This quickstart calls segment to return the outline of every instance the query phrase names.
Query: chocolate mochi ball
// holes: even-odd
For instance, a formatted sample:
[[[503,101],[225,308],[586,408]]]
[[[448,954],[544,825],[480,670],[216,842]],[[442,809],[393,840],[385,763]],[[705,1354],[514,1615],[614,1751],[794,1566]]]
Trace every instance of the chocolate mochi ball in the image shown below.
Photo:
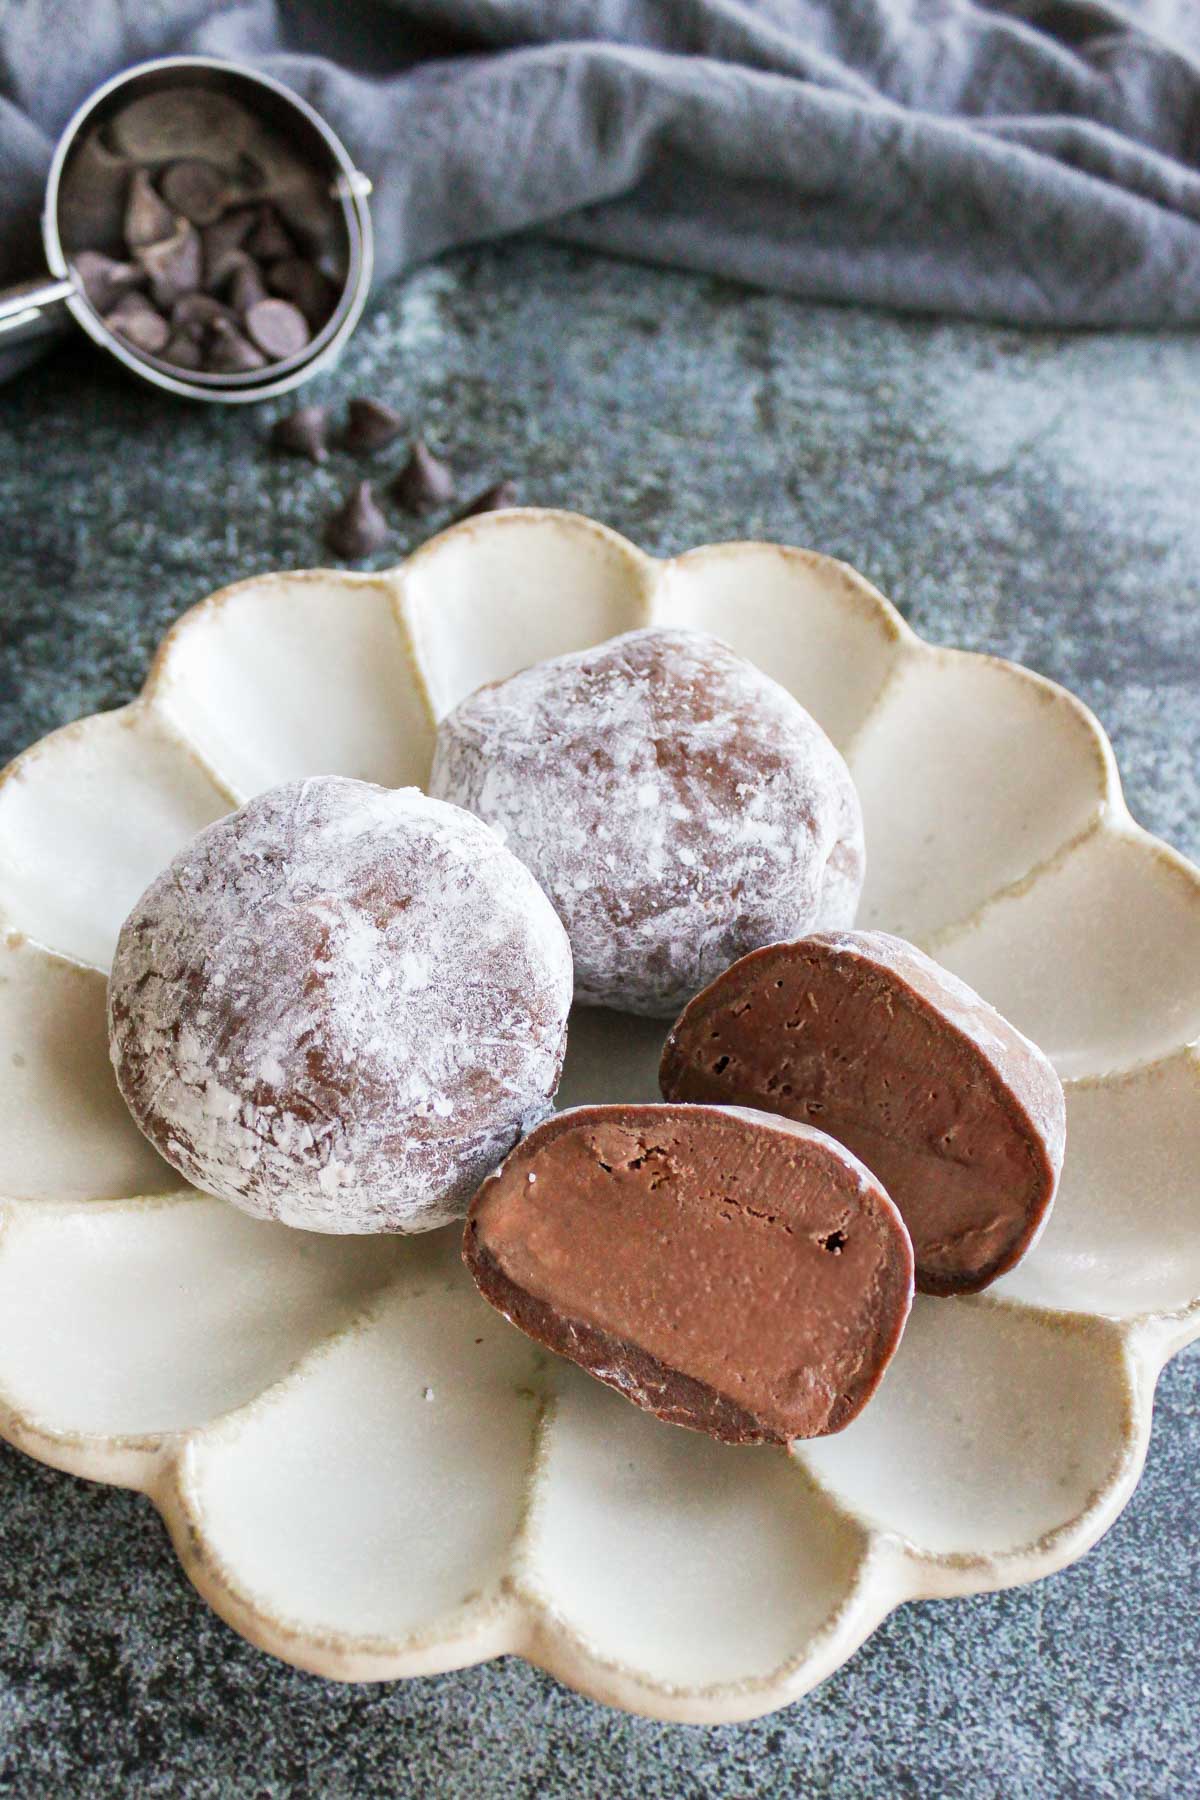
[[[479,819],[412,789],[393,790],[341,777],[321,777],[278,786],[199,834],[149,887],[122,927],[109,985],[110,1050],[120,1090],[143,1133],[185,1180],[258,1216],[319,1232],[424,1231],[463,1214],[478,1183],[549,1110],[561,1070],[572,984],[570,948],[558,918],[530,874]]]
[[[439,726],[430,790],[485,819],[536,877],[566,927],[574,956],[576,1000],[652,1016],[669,1016],[733,960],[763,944],[853,922],[865,870],[861,810],[847,766],[819,725],[787,691],[715,637],[682,629],[645,629],[539,664],[477,691],[454,707]]]

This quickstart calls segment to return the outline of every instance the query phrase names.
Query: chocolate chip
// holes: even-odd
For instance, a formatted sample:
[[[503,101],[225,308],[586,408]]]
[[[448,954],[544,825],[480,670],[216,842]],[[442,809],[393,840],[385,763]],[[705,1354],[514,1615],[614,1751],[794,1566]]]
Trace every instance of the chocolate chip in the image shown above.
[[[323,463],[328,457],[325,439],[328,425],[328,408],[321,406],[305,406],[276,421],[269,436],[272,446],[287,453],[306,456],[315,464]]]
[[[199,370],[203,365],[203,358],[200,344],[196,338],[184,332],[178,332],[172,335],[162,353],[163,360],[185,370]]]
[[[156,192],[145,169],[137,169],[131,177],[124,219],[124,235],[129,248],[133,250],[154,244],[171,237],[176,231],[176,218]]]
[[[244,251],[235,247],[230,247],[213,256],[206,256],[204,266],[204,287],[212,294],[221,293],[229,287],[233,279],[249,260]]]
[[[267,272],[267,283],[272,292],[293,301],[300,308],[314,334],[325,324],[336,303],[336,293],[333,286],[317,266],[303,257],[290,257],[271,264]]]
[[[266,186],[266,176],[261,164],[246,152],[241,152],[232,171],[232,180],[243,194],[250,194],[260,191]]]
[[[219,219],[227,206],[230,197],[226,177],[210,163],[190,158],[171,165],[160,175],[159,188],[163,198],[172,209],[196,226],[210,225]]]
[[[268,359],[234,326],[224,319],[213,320],[210,329],[210,341],[205,365],[211,372],[226,373],[241,373],[254,371],[265,367]]]
[[[370,453],[387,445],[401,432],[404,423],[400,415],[384,403],[364,397],[349,400],[347,420],[341,439],[343,447],[354,454]]]
[[[264,141],[255,145],[255,155],[262,165],[265,177],[263,198],[270,202],[289,235],[305,256],[316,258],[320,249],[331,245],[338,213],[332,202],[328,175],[297,155],[292,147],[275,137],[269,145]]]
[[[273,361],[280,361],[299,353],[310,341],[310,332],[303,313],[289,301],[277,298],[265,298],[250,307],[243,318],[247,333],[254,343]]]
[[[137,290],[130,290],[121,295],[111,312],[124,316],[131,316],[135,313],[153,313],[157,310],[144,292]]]
[[[177,331],[196,327],[203,328],[209,326],[217,319],[222,319],[231,324],[236,324],[236,316],[217,299],[203,292],[197,291],[185,294],[176,301],[171,310],[171,325]]]
[[[267,299],[267,290],[258,265],[247,255],[242,263],[235,272],[229,285],[229,300],[234,311],[244,317],[257,304]]]
[[[103,142],[99,132],[91,132],[74,146],[64,168],[58,210],[58,222],[61,240],[67,245],[103,246],[113,251],[123,242],[123,224],[132,166],[128,160],[110,151]]]
[[[517,500],[517,488],[511,480],[502,480],[485,489],[459,511],[451,522],[456,523],[467,518],[490,511],[504,509],[515,505]]]
[[[346,560],[358,560],[377,551],[389,538],[390,530],[374,499],[370,482],[363,481],[357,485],[327,524],[325,540],[338,556]]]
[[[218,257],[207,262],[205,268],[205,287],[211,294],[227,293],[237,275],[254,261],[242,248],[232,247],[222,251]]]
[[[136,161],[159,162],[195,156],[200,147],[211,147],[210,155],[223,154],[232,161],[254,135],[257,128],[253,116],[233,99],[211,88],[178,86],[156,90],[129,102],[114,115],[109,126],[115,148]]]
[[[212,225],[204,228],[201,234],[204,260],[204,285],[211,290],[219,288],[241,265],[240,253],[257,215],[252,206],[231,210]]]
[[[104,324],[138,349],[155,356],[164,349],[171,335],[167,322],[141,293],[130,292],[121,297],[117,304],[104,318]]]
[[[247,249],[257,260],[267,263],[290,258],[295,255],[295,245],[283,226],[275,209],[269,205],[264,205],[259,212],[256,224],[246,244]]]
[[[140,96],[87,132],[66,162],[60,205],[78,224],[65,240],[83,247],[72,263],[72,275],[101,316],[131,344],[152,354],[168,353],[176,367],[245,375],[300,355],[336,309],[340,291],[333,245],[338,219],[324,166],[225,94],[184,84]],[[147,286],[139,305],[121,303]],[[333,259],[325,273],[325,246]]]
[[[408,458],[388,491],[403,507],[417,514],[445,505],[455,496],[455,481],[449,465],[436,457],[421,439],[415,439]]]
[[[136,250],[137,259],[149,278],[152,297],[157,305],[170,310],[178,300],[198,287],[202,277],[203,263],[200,237],[194,226],[181,219],[172,236],[162,241],[146,245]]]
[[[140,285],[145,279],[142,269],[133,263],[120,261],[97,251],[81,250],[72,258],[72,265],[87,298],[95,309],[102,314],[112,310],[121,295]]]

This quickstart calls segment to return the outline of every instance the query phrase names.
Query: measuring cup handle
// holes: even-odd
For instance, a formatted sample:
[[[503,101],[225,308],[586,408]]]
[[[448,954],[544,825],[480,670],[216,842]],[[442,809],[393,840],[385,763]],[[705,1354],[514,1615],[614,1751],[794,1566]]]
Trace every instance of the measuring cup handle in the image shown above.
[[[76,292],[75,284],[68,278],[40,278],[0,291],[0,345],[4,348],[28,340],[57,333],[62,330],[67,322],[61,303]]]

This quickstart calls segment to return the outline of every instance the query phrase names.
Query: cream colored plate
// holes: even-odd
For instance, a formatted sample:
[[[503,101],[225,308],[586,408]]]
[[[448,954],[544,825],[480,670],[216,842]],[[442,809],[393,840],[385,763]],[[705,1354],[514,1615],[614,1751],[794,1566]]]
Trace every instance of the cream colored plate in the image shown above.
[[[28,1453],[63,1469],[145,1490],[162,1512],[189,1575],[218,1612],[252,1641],[302,1667],[346,1679],[434,1672],[515,1651],[597,1698],[663,1718],[714,1721],[756,1716],[796,1698],[840,1664],[898,1602],[1024,1583],[1073,1561],[1095,1541],[1133,1492],[1146,1447],[1156,1375],[1170,1353],[1200,1332],[1200,1080],[1200,873],[1138,828],[1125,810],[1109,744],[1087,709],[1060,688],[1003,662],[925,645],[855,572],[822,556],[755,543],[704,548],[665,564],[573,514],[514,510],[452,529],[391,574],[275,574],[227,588],[187,614],[166,640],[141,700],[58,732],[19,758],[0,785],[0,1060],[0,1429]],[[878,1398],[845,1434],[792,1453],[730,1449],[658,1423],[535,1348],[478,1300],[460,1268],[454,1232],[408,1241],[319,1238],[260,1223],[180,1186],[125,1118],[104,1054],[104,973],[120,920],[160,865],[197,829],[265,786],[327,770],[392,783],[422,781],[436,716],[483,680],[652,620],[714,629],[793,690],[847,752],[864,800],[870,868],[862,918],[927,945],[1050,1051],[1068,1084],[1069,1151],[1060,1202],[1036,1253],[985,1297],[919,1303]],[[587,1013],[573,1027],[564,1100],[651,1097],[662,1026]]]

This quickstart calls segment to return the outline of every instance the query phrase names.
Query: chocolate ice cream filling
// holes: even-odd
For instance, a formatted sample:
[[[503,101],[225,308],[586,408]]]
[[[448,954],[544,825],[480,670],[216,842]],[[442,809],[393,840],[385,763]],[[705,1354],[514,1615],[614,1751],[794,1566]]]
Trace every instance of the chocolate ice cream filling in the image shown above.
[[[875,1173],[901,1210],[914,1242],[919,1288],[940,1294],[983,1288],[1026,1250],[1052,1198],[1061,1154],[1062,1091],[1046,1059],[990,1007],[915,949],[877,933],[823,936],[758,952],[723,975],[687,1009],[669,1039],[662,1066],[662,1090],[670,1100],[751,1105],[820,1127],[846,1145]]]
[[[912,1250],[896,1210],[880,1186],[854,1158],[819,1132],[741,1110],[652,1105],[595,1107],[560,1115],[539,1128],[476,1195],[463,1252],[482,1293],[522,1329],[659,1416],[737,1442],[789,1440],[839,1430],[860,1410],[875,1389],[902,1331],[912,1292]]]

